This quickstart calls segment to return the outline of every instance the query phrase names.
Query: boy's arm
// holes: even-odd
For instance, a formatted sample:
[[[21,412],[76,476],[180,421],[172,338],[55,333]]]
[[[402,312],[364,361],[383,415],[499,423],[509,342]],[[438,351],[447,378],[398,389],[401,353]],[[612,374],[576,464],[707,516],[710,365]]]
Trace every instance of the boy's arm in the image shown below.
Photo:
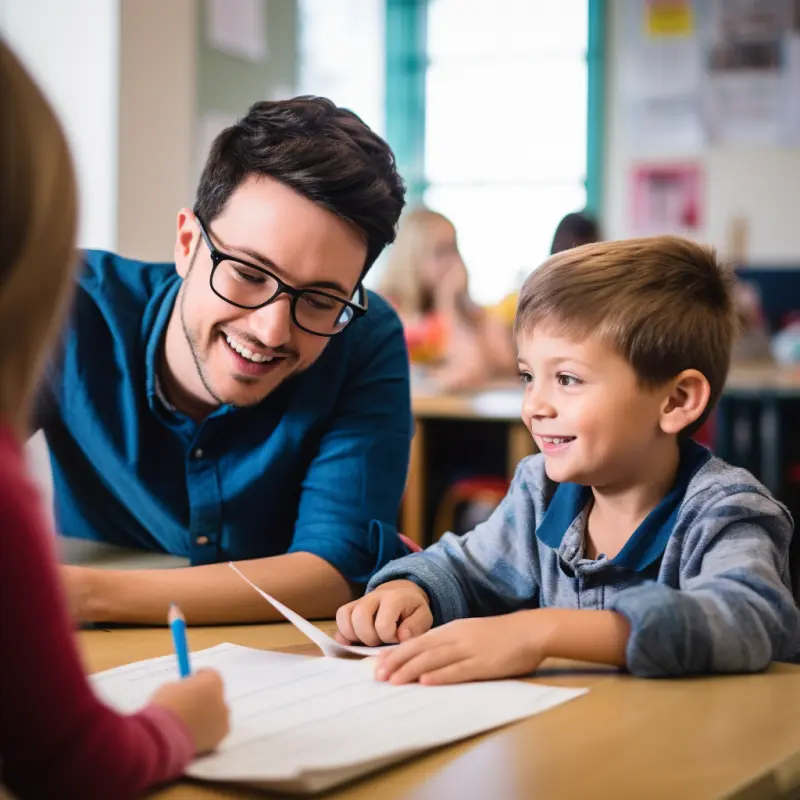
[[[791,659],[800,649],[800,612],[790,591],[787,562],[793,524],[787,512],[772,499],[752,491],[722,498],[701,514],[695,524],[702,526],[701,538],[693,552],[682,554],[684,565],[700,559],[699,571],[682,582],[680,590],[657,584],[648,584],[620,592],[609,607],[625,617],[632,628],[627,647],[627,668],[634,674],[645,677],[665,677],[704,673],[754,672],[766,668],[771,661]]]
[[[480,680],[491,680],[533,673],[547,657],[558,657],[621,666],[625,666],[629,627],[625,617],[610,611],[559,609],[533,609],[493,617],[458,620],[414,638],[408,638],[396,648],[380,654],[375,673],[377,679],[399,684],[417,681],[426,684],[444,684]]]
[[[534,630],[538,629],[543,657],[563,658],[622,667],[626,667],[626,652],[630,634],[630,624],[624,616],[613,611],[604,611],[553,608],[527,612],[536,616],[531,620]]]
[[[488,520],[463,536],[447,533],[435,544],[423,552],[394,561],[379,572],[368,584],[367,592],[388,581],[408,580],[420,586],[429,597],[435,626],[469,616],[489,616],[535,606],[539,585],[535,538],[532,534],[536,526],[535,511],[533,499],[538,489],[540,471],[527,459],[521,462],[506,496]]]

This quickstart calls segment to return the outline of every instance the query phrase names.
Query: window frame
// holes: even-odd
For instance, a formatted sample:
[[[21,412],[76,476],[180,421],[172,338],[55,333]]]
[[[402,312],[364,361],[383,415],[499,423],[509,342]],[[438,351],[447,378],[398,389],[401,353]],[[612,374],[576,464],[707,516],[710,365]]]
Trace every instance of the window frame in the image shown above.
[[[427,44],[427,24],[428,0],[386,0],[386,124],[387,140],[394,151],[399,169],[406,182],[408,205],[420,203],[428,186],[425,167],[426,73],[428,67]],[[587,73],[587,139],[585,188],[586,192],[586,209],[599,220],[602,215],[602,164],[603,160],[606,0],[588,0]]]

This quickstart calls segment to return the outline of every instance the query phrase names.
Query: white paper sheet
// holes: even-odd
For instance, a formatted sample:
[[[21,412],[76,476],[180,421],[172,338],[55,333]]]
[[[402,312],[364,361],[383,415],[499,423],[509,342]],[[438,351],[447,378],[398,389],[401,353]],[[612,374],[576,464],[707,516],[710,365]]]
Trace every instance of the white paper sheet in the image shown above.
[[[300,631],[320,648],[325,656],[336,657],[345,657],[351,655],[372,656],[384,650],[391,649],[397,645],[389,645],[374,647],[355,645],[342,645],[286,606],[258,587],[241,572],[233,563],[229,562],[230,568],[235,572]]]
[[[224,644],[192,654],[193,669],[216,668],[223,676],[227,701],[231,708],[232,733],[216,753],[195,761],[186,772],[192,777],[217,781],[235,781],[299,792],[317,791],[425,750],[471,736],[550,709],[585,693],[585,689],[558,688],[518,681],[487,682],[441,687],[424,687],[417,684],[397,687],[373,680],[373,662],[298,656]],[[177,675],[174,655],[120,667],[92,677],[97,694],[118,710],[128,713],[145,705],[152,692]]]

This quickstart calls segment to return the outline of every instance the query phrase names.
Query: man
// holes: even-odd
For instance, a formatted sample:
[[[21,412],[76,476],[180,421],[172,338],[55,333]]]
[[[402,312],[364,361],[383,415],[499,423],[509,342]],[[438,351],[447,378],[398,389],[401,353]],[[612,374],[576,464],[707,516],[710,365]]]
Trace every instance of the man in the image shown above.
[[[405,193],[389,147],[354,115],[321,98],[297,98],[289,101],[256,103],[243,120],[218,135],[200,180],[195,207],[178,212],[174,264],[143,264],[100,252],[89,252],[75,299],[73,317],[41,395],[38,426],[45,430],[53,467],[56,521],[61,534],[187,556],[193,566],[178,570],[107,571],[65,566],[64,577],[76,615],[87,621],[163,623],[169,603],[177,601],[192,624],[274,620],[273,610],[224,563],[247,559],[241,569],[263,588],[306,616],[332,616],[384,563],[406,553],[394,527],[405,480],[412,429],[407,358],[401,325],[384,300],[363,291],[362,278],[385,246],[393,240]]]

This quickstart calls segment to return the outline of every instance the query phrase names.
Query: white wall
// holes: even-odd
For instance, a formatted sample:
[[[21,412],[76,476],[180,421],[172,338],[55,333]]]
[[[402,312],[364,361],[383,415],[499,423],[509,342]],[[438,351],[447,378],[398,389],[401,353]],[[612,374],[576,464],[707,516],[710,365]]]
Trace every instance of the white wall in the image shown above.
[[[62,121],[72,148],[79,180],[81,201],[79,245],[114,249],[116,242],[117,129],[118,112],[119,0],[2,0],[0,11],[0,30],[40,84]]]
[[[735,217],[746,220],[745,260],[756,265],[775,266],[800,264],[800,149],[725,147],[709,147],[698,159],[705,169],[705,187],[704,222],[698,238],[716,246],[724,256],[731,254],[730,226]],[[629,0],[614,0],[607,4],[606,47],[607,59],[603,210],[604,231],[609,238],[630,236],[631,165],[650,156],[657,160],[669,161],[670,153],[663,151],[642,153],[633,160],[626,137],[626,126],[621,94],[620,57],[621,44],[625,39],[625,15],[635,12]]]
[[[197,0],[0,0],[0,30],[44,89],[65,127],[77,168],[81,205],[79,246],[107,249],[142,259],[169,260],[173,253],[176,212],[192,200],[192,163],[195,111]]]
[[[171,261],[174,248],[176,219],[179,209],[192,204],[194,158],[197,0],[121,0],[121,33],[119,87],[119,158],[116,251],[124,255],[144,260]]]

